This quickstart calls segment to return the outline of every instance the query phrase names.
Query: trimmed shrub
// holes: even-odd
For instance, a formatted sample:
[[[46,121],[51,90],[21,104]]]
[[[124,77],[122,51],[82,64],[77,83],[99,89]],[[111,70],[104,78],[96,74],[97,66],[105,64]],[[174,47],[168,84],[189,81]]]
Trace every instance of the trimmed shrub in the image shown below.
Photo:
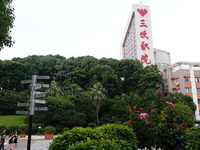
[[[11,132],[13,132],[19,129],[19,126],[15,125],[14,126],[10,126],[7,128],[9,128]]]
[[[57,125],[55,126],[56,130],[55,134],[61,133],[63,129],[64,128],[60,125]]]
[[[7,127],[5,126],[0,126],[0,131],[1,133],[3,129],[7,129]]]
[[[92,122],[88,124],[88,127],[93,127],[91,128],[95,127],[95,124]]]
[[[43,134],[45,133],[45,128],[42,128],[42,127],[38,129],[38,133],[42,135]]]
[[[82,141],[78,143],[73,144],[70,146],[69,146],[68,150],[104,150],[102,149],[111,150],[129,150],[132,148],[130,147],[131,148],[126,148],[122,147],[122,145],[117,143],[116,141],[107,139],[101,139],[93,140],[89,139],[86,141]]]
[[[126,126],[121,125],[117,124],[107,124],[96,128],[95,132],[96,131],[97,131],[101,133],[102,134],[102,138],[111,140],[115,140],[116,143],[121,145],[123,148],[127,148],[136,149],[137,147],[137,143],[138,145],[137,139],[135,134],[132,130],[132,129]]]
[[[84,128],[80,127],[76,127],[68,131],[63,133],[64,134],[55,138],[54,139],[49,148],[49,150],[65,150],[71,145],[77,143],[75,142],[87,141],[88,138],[94,139],[98,139],[100,137],[98,133],[94,133],[96,132],[91,128]]]
[[[56,128],[52,126],[47,126],[46,128],[45,126],[44,132],[45,130],[45,134],[54,134],[56,132]]]
[[[34,134],[38,133],[38,125],[33,125],[32,128],[32,133]]]
[[[22,131],[20,132],[27,133],[28,133],[28,126],[21,126],[18,128]]]
[[[71,130],[67,127],[64,127],[62,130],[62,132],[65,132]]]
[[[123,147],[123,149],[137,149],[137,140],[135,135],[130,128],[121,125],[111,124],[112,125],[109,124],[93,129],[89,127],[85,128],[80,127],[76,127],[70,130],[63,133],[63,135],[56,137],[50,145],[49,150],[59,150],[74,149],[90,150],[94,149],[98,150],[103,149],[109,149],[107,150],[114,149],[119,149]]]

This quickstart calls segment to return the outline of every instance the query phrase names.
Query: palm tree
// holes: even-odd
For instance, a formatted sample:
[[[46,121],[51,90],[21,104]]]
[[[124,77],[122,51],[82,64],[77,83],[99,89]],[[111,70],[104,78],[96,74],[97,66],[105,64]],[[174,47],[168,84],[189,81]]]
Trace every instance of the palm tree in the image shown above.
[[[51,85],[49,89],[47,89],[47,93],[49,93],[49,95],[53,97],[57,97],[63,94],[62,93],[62,92],[57,82],[56,81],[52,81],[51,84]]]
[[[99,123],[99,110],[101,106],[102,102],[105,98],[105,95],[106,91],[102,85],[98,82],[94,84],[90,91],[91,95],[92,102],[93,104],[96,108],[97,123]]]

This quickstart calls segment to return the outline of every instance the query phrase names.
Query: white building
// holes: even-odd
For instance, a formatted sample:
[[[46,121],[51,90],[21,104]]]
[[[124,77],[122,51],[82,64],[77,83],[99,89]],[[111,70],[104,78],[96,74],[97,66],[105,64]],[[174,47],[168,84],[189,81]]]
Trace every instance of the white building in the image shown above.
[[[121,59],[137,59],[141,61],[144,65],[144,66],[148,65],[155,64],[154,59],[154,53],[153,46],[151,22],[150,14],[150,10],[149,6],[133,4],[128,21],[122,41],[121,46]]]

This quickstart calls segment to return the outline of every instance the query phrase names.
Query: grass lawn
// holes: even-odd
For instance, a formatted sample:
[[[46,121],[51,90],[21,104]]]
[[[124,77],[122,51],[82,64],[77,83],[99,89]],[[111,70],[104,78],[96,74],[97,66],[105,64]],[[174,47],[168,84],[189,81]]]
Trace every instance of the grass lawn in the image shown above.
[[[10,115],[6,116],[0,116],[0,126],[4,126],[8,127],[14,125],[22,126],[23,125],[27,125],[25,124],[24,123],[24,119],[28,116],[22,115]]]

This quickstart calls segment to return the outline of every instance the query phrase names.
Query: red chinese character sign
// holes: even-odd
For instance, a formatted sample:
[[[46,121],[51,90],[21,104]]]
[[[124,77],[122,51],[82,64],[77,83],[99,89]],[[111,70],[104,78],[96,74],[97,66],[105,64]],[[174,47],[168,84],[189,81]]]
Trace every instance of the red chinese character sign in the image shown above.
[[[147,33],[145,29],[144,31],[140,32],[140,37],[143,38],[149,39],[147,35]]]
[[[135,14],[136,26],[137,46],[137,53],[138,59],[142,62],[144,66],[152,64],[154,64],[154,56],[152,40],[151,22],[150,17],[150,10],[149,6],[141,5],[133,5],[133,7]]]
[[[140,61],[147,64],[151,64],[151,60],[149,59],[147,54],[143,55],[141,55],[141,57]]]

